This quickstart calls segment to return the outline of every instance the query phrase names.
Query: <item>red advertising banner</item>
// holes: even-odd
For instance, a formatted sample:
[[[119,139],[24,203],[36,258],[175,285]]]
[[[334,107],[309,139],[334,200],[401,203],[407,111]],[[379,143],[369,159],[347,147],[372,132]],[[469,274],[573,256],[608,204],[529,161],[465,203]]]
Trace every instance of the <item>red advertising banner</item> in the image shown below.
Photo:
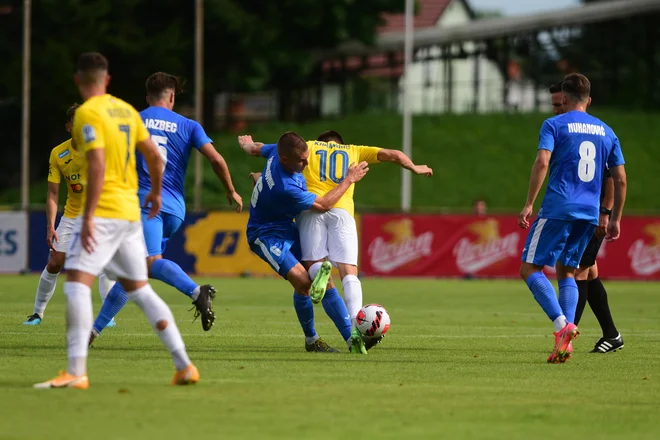
[[[514,278],[519,276],[520,259],[527,232],[518,228],[516,216],[490,216],[486,217],[439,215],[363,215],[361,225],[361,268],[364,275],[401,277],[414,276],[445,277],[462,277],[466,276]],[[622,222],[620,240],[603,243],[598,257],[599,271],[603,278],[637,279],[642,280],[660,280],[660,217],[626,217]],[[546,268],[549,274],[554,273],[554,268]]]

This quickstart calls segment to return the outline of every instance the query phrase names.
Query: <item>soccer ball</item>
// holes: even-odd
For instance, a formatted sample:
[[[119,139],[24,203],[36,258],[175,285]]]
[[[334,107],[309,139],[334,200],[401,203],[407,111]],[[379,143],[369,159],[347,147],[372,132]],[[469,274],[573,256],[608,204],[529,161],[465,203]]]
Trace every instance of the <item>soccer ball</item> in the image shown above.
[[[362,307],[359,311],[356,317],[356,321],[357,327],[363,336],[374,338],[377,338],[385,334],[388,330],[390,326],[390,318],[388,313],[383,306],[376,304],[369,304]]]

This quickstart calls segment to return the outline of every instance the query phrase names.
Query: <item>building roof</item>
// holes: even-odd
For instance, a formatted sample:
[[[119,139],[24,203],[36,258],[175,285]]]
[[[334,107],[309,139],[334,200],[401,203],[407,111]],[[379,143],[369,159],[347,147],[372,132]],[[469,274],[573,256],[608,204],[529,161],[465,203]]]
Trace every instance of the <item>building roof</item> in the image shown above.
[[[431,27],[435,26],[447,7],[453,0],[417,0],[419,8],[414,18],[414,28],[419,29]],[[379,27],[377,31],[379,35],[390,33],[401,32],[405,31],[405,14],[402,13],[398,14],[383,14],[383,19],[385,20],[385,24]]]
[[[608,0],[553,11],[521,16],[515,16],[478,20],[467,24],[444,28],[432,27],[416,29],[413,43],[415,47],[425,47],[465,41],[478,41],[514,35],[524,32],[531,32],[552,29],[558,27],[578,26],[589,23],[603,22],[652,13],[660,11],[660,2],[656,0]],[[362,56],[374,53],[384,53],[401,50],[404,45],[405,36],[403,31],[379,34],[373,47],[358,43],[345,44],[334,50],[318,54],[319,58],[332,58],[338,56]],[[466,1],[462,0],[464,4],[468,5]]]

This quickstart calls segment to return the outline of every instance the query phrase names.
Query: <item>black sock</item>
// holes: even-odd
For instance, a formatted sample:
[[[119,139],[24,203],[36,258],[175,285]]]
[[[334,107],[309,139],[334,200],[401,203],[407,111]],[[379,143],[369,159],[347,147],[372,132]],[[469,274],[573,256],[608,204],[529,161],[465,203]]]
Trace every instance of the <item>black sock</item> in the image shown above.
[[[607,293],[600,279],[597,278],[588,282],[589,295],[588,300],[589,304],[601,327],[603,333],[603,337],[608,338],[616,338],[619,333],[613,322],[608,302]]]
[[[581,319],[584,310],[586,305],[589,294],[588,280],[576,280],[579,295],[575,315],[574,324],[577,325]]]

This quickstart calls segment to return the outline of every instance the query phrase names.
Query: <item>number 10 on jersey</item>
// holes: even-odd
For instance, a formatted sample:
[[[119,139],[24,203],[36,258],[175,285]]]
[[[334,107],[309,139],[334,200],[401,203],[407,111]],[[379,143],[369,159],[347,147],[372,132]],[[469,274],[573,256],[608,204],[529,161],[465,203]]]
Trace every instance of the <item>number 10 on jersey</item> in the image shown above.
[[[319,175],[320,182],[325,182],[328,178],[333,182],[337,184],[341,183],[345,178],[347,174],[349,166],[349,160],[348,153],[340,150],[336,150],[329,154],[329,159],[328,156],[328,151],[324,150],[316,151],[316,155],[320,156]],[[337,161],[341,156],[341,168],[338,176],[337,165]]]

